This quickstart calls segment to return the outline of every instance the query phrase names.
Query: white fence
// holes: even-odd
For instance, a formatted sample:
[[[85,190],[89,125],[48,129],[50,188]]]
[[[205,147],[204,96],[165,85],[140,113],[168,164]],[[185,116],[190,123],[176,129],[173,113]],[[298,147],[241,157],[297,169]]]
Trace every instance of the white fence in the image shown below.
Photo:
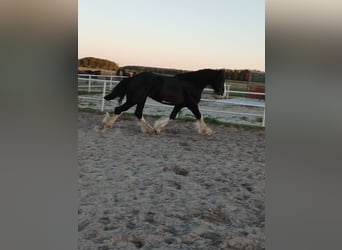
[[[100,109],[102,111],[104,111],[105,105],[105,99],[103,98],[106,94],[106,93],[111,91],[114,86],[121,80],[126,76],[106,75],[96,75],[78,74],[78,90],[87,93],[99,93],[100,97],[85,96],[79,95],[78,98],[82,100],[93,100],[97,102],[101,102]],[[254,92],[234,91],[230,90],[230,84],[225,84],[227,94],[225,99],[208,99],[202,98],[201,101],[203,103],[214,103],[220,105],[226,104],[242,106],[251,107],[257,107],[262,109],[262,114],[258,113],[242,112],[237,112],[225,110],[219,110],[204,108],[200,108],[200,110],[212,113],[246,116],[261,117],[262,119],[260,125],[261,127],[265,127],[265,101],[256,101],[250,98],[240,99],[230,98],[230,93],[246,94],[251,95],[261,95],[265,96],[265,93]],[[146,102],[146,105],[160,107],[164,108],[171,106],[164,105],[157,103]],[[207,88],[203,90],[208,93],[213,92],[213,90]]]

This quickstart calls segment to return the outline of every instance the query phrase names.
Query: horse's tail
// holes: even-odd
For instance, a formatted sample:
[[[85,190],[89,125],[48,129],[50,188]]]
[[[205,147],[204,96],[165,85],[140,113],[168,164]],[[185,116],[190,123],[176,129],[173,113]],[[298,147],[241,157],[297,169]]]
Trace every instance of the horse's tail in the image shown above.
[[[112,100],[118,97],[120,97],[119,102],[119,104],[121,104],[123,99],[127,93],[127,86],[130,81],[131,81],[132,77],[130,77],[122,80],[113,88],[112,92],[105,96],[104,95],[104,99],[108,100]]]

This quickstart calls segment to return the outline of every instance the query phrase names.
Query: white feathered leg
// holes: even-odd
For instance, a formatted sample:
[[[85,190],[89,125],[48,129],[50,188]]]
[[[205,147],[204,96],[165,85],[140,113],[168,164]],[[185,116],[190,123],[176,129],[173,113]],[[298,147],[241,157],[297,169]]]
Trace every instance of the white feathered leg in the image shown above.
[[[154,127],[154,128],[157,134],[160,134],[162,128],[163,128],[168,124],[170,120],[169,118],[164,118],[166,119],[160,119],[156,121],[155,120]]]
[[[101,132],[105,132],[108,128],[111,128],[116,121],[121,115],[122,113],[117,115],[115,114],[111,117],[109,113],[107,111],[105,115],[105,116],[102,121]]]
[[[205,123],[203,119],[203,117],[201,117],[201,119],[197,121],[197,125],[198,133],[207,135],[211,135],[213,132]]]
[[[140,120],[141,124],[141,130],[143,133],[147,133],[150,134],[154,132],[154,129],[148,124],[144,118],[143,116]]]

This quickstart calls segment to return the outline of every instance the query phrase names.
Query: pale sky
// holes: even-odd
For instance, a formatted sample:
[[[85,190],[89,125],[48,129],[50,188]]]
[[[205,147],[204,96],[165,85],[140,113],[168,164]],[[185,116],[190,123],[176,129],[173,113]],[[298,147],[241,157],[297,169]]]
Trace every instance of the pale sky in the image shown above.
[[[122,66],[132,65],[194,70],[205,68],[248,69],[265,70],[265,0],[129,0],[78,0],[78,58],[91,56],[111,60]]]

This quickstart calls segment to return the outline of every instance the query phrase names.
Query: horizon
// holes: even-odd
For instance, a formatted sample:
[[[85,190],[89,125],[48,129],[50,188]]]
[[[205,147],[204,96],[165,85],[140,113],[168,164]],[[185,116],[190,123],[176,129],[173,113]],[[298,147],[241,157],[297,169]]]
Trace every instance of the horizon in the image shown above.
[[[233,70],[246,69],[265,72],[265,5],[264,1],[249,2],[245,0],[237,2],[233,1],[216,0],[211,2],[198,0],[164,2],[150,0],[148,5],[140,1],[135,0],[117,1],[110,1],[104,0],[97,2],[86,0],[79,2],[78,43],[78,58],[93,57],[113,61],[121,67],[130,66],[137,66],[189,70],[196,70],[204,68],[229,69]]]
[[[136,65],[138,64],[133,65],[133,64],[121,66],[116,61],[110,60],[106,58],[102,58],[91,56],[86,56],[84,57],[78,58],[78,60],[85,58],[93,58],[105,60],[108,60],[115,63],[119,65],[119,68],[128,67],[137,67],[154,68],[166,69],[175,70],[186,70],[184,69],[179,68],[161,67],[156,66],[140,65]],[[266,71],[256,69],[240,68],[233,68],[235,69],[229,68],[215,68],[216,69],[233,70],[244,70],[257,71],[264,72]],[[194,69],[194,71],[197,70],[206,69],[204,68],[200,68],[198,69]],[[90,67],[86,67],[84,68],[88,68]],[[215,69],[214,68],[210,68],[213,69]],[[83,67],[82,65],[81,67]]]

